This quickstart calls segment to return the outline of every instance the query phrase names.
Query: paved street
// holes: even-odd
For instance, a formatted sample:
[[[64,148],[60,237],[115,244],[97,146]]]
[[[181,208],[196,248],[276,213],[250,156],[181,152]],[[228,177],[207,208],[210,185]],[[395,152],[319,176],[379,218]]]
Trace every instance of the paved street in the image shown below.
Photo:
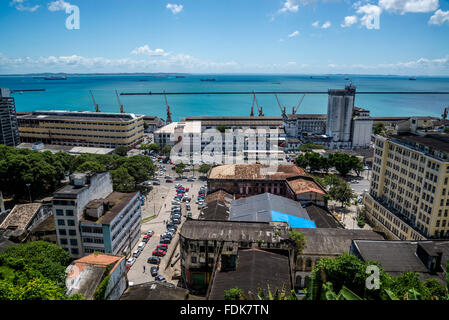
[[[176,180],[172,183],[166,183],[164,179],[165,175],[169,175],[176,179],[177,175],[171,168],[174,165],[163,165],[167,168],[167,172],[160,178],[161,184],[153,186],[153,190],[147,195],[146,201],[142,209],[142,220],[157,214],[152,220],[142,223],[141,230],[141,240],[147,231],[153,230],[154,233],[133,265],[128,272],[128,280],[134,284],[138,284],[151,281],[154,281],[154,277],[150,275],[150,268],[155,265],[147,263],[148,258],[152,256],[153,251],[159,243],[160,237],[166,230],[166,226],[165,222],[170,219],[171,202],[176,193],[175,184],[180,183],[189,190],[188,195],[192,197],[191,206],[192,217],[197,218],[199,214],[198,206],[195,202],[199,189],[205,182],[197,179],[193,182],[189,182],[185,179],[181,180]],[[169,260],[172,255],[172,263],[179,255],[179,249],[177,246],[179,236],[178,235],[182,225],[186,218],[187,214],[185,207],[185,203],[182,203],[182,219],[176,234],[169,245],[167,253],[161,260],[159,267],[159,273],[165,277],[167,281],[176,285],[179,280],[173,280],[172,277],[177,269],[180,273],[180,264],[179,259],[176,265],[169,267]],[[132,251],[133,252],[137,249],[137,245],[141,242],[140,240]],[[194,173],[186,173],[187,177]],[[196,172],[195,177],[198,177]],[[146,270],[144,271],[144,265]]]

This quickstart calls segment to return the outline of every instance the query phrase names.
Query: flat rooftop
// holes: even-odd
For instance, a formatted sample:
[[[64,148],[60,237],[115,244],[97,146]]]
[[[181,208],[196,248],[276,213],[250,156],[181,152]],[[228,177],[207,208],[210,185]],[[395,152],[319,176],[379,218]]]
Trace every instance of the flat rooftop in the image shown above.
[[[41,203],[30,203],[28,204],[23,204],[15,205],[14,207],[8,215],[0,226],[0,228],[8,229],[8,228],[22,229],[22,230],[26,229],[33,218],[42,205]]]
[[[308,120],[321,120],[325,121],[327,117],[327,115],[325,114],[288,114],[286,115],[288,119]]]
[[[143,119],[143,115],[136,115],[132,113],[108,113],[100,112],[78,111],[52,110],[50,111],[36,111],[29,114],[18,116],[18,120],[22,119],[25,120],[39,120],[46,121],[44,120],[73,121],[81,121],[104,122],[128,122],[133,121],[140,118]]]
[[[243,241],[246,242],[256,242],[261,238],[265,243],[269,242],[272,243],[279,242],[274,235],[274,231],[280,228],[281,238],[285,239],[289,237],[287,229],[288,227],[287,223],[283,222],[252,222],[230,221],[204,220],[196,220],[190,219],[185,221],[180,231],[180,236],[188,239],[199,240],[219,240],[237,242]]]
[[[160,282],[156,281],[152,281],[144,283],[130,286],[123,294],[120,300],[204,300],[204,298],[195,296],[189,293],[190,292],[186,289],[178,287],[173,287],[165,283]]]
[[[235,287],[242,289],[247,297],[250,299],[249,291],[256,295],[260,287],[267,295],[267,284],[273,294],[278,288],[280,292],[285,284],[286,292],[290,292],[292,288],[289,269],[288,257],[283,255],[278,254],[257,249],[249,249],[247,250],[239,250],[236,271],[217,272],[214,280],[211,284],[211,290],[209,296],[209,300],[224,300],[225,291]]]
[[[391,136],[391,139],[399,141],[409,146],[417,149],[422,152],[427,153],[435,151],[440,151],[444,153],[449,153],[449,134],[428,134],[423,136],[410,133],[405,133]],[[444,160],[449,160],[447,155]]]
[[[283,180],[288,177],[301,176],[306,176],[305,170],[295,165],[279,165],[274,168],[266,165],[258,164],[228,164],[226,165],[217,166],[211,169],[208,179],[252,180]]]
[[[305,208],[311,220],[314,221],[317,228],[344,228],[329,211],[325,208],[316,205],[312,203],[309,203]]]
[[[378,240],[383,240],[384,238],[379,234],[370,230],[356,230],[333,228],[293,228],[293,230],[303,233],[305,237],[305,245],[302,254],[305,255],[338,255],[350,251],[352,241],[357,239]]]
[[[94,200],[88,203],[86,207],[93,208],[97,208],[104,203],[108,203],[113,206],[106,210],[101,217],[97,219],[88,216],[84,214],[81,220],[83,222],[99,224],[109,224],[123,209],[139,192],[128,193],[114,192],[107,196],[104,200]]]
[[[197,121],[201,121],[202,126],[216,126],[220,125],[239,126],[251,127],[264,126],[282,126],[282,117],[277,117],[265,116],[261,117],[257,116],[250,117],[252,116],[194,116],[181,119],[184,122]]]

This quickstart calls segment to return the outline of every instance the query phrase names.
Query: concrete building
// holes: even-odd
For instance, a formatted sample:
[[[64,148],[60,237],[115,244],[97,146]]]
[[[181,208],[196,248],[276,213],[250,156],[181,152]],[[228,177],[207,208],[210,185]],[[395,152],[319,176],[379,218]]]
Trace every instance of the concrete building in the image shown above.
[[[288,239],[290,229],[287,223],[283,222],[252,222],[230,221],[202,220],[192,220],[188,219],[183,225],[179,234],[179,238],[181,257],[181,272],[186,284],[189,289],[202,290],[206,291],[210,283],[213,282],[211,278],[216,272],[235,269],[239,250],[255,248],[263,250],[270,250],[273,252],[283,252],[289,257],[289,253],[292,249],[291,243]]]
[[[155,116],[144,116],[143,119],[147,127],[147,128],[143,130],[147,133],[152,133],[158,129],[164,126],[164,122],[162,119]]]
[[[83,216],[86,205],[91,201],[97,199],[101,199],[106,197],[113,191],[111,174],[109,172],[93,174],[89,173],[85,174],[77,173],[71,175],[69,184],[56,191],[53,195],[53,204],[52,208],[57,230],[58,243],[61,247],[69,252],[71,257],[76,258],[84,256],[82,243],[80,223]]]
[[[67,295],[71,295],[77,293],[81,295],[88,300],[95,300],[98,288],[103,281],[107,281],[106,288],[103,295],[99,300],[119,300],[123,293],[128,288],[128,282],[126,274],[127,270],[125,257],[102,254],[91,254],[82,258],[75,260],[66,270],[67,277],[66,278]]]
[[[281,145],[286,145],[285,134],[281,117],[204,117],[188,117],[169,124],[155,131],[154,136],[155,143],[162,146],[168,145],[173,148],[172,155],[183,157],[183,162],[192,162],[197,163],[201,161],[208,163],[234,163],[239,160],[244,161],[260,162],[272,159],[281,160],[285,158],[284,149]]]
[[[316,228],[316,226],[307,213],[307,210],[302,207],[298,202],[290,199],[268,193],[264,193],[257,195],[233,200],[230,207],[229,220],[234,221],[271,222],[269,221],[287,222],[291,228]]]
[[[109,172],[93,174],[74,174],[70,176],[70,183],[53,194],[53,212],[57,230],[58,244],[70,253],[71,257],[77,258],[93,252],[99,252],[111,254],[125,254],[137,242],[140,232],[141,209],[138,192],[134,193],[120,193],[112,191],[112,179]]]
[[[373,260],[379,262],[383,270],[392,276],[399,276],[405,272],[415,272],[419,274],[422,281],[430,278],[435,279],[445,286],[446,284],[446,265],[449,260],[449,241],[397,241],[375,240],[353,240],[351,247],[350,253],[355,255],[363,261],[369,261]]]
[[[342,89],[328,89],[328,101],[327,114],[284,114],[283,121],[288,138],[299,138],[302,143],[313,143],[325,145],[328,149],[351,149],[366,148],[370,146],[373,122],[368,110],[360,108],[354,106],[355,101],[356,89],[353,85],[349,85]]]
[[[449,176],[449,136],[444,134],[435,134],[421,135],[409,133],[387,137],[375,136],[375,144],[374,161],[369,192],[364,195],[363,203],[368,218],[374,226],[387,234],[388,238],[398,240],[424,240],[430,238],[445,238],[449,236],[449,188],[448,184]]]
[[[6,88],[0,88],[0,144],[11,146],[15,146],[20,143],[19,134],[14,98],[11,97],[10,90]]]
[[[2,235],[10,240],[18,243],[27,241],[33,228],[52,215],[51,206],[40,203],[30,203],[28,204],[20,204],[15,206],[0,225],[0,231]]]
[[[306,241],[302,252],[297,254],[294,269],[294,285],[295,289],[300,289],[306,287],[310,276],[313,269],[319,260],[323,258],[337,258],[340,254],[351,252],[351,244],[353,240],[361,239],[368,240],[384,240],[384,238],[379,234],[370,230],[353,230],[334,228],[293,228],[293,230],[304,234]]]
[[[113,192],[103,199],[98,199],[90,201],[86,206],[80,224],[82,242],[84,253],[102,252],[115,255],[125,255],[130,252],[139,239],[140,233],[141,209],[141,203],[139,197],[139,192],[127,193]]]
[[[267,166],[260,164],[227,164],[212,168],[208,176],[208,187],[209,193],[221,189],[233,195],[237,198],[260,194],[266,192],[288,198],[305,203],[311,202],[324,207],[327,205],[326,192],[322,187],[306,174],[304,170],[294,165],[280,165],[273,167]]]
[[[143,141],[144,128],[143,121],[144,115],[137,115],[130,113],[112,113],[77,111],[37,111],[18,117],[19,132],[22,142],[41,142],[45,144],[53,144],[69,146],[76,146],[108,148],[115,148],[119,146],[132,147]]]

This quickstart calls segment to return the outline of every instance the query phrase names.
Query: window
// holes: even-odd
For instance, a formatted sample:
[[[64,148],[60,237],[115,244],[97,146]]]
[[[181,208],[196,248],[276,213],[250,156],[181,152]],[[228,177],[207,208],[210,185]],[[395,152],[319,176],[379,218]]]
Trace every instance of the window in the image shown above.
[[[71,251],[72,254],[77,255],[79,254],[79,250],[76,248],[72,248]]]
[[[77,246],[78,245],[77,240],[78,239],[70,239],[70,244],[73,246]]]
[[[68,222],[68,226],[75,226],[75,220],[70,219],[66,221]]]
[[[61,238],[60,241],[61,245],[67,245],[68,243],[67,239],[63,238]]]
[[[58,221],[58,225],[60,226],[64,226],[65,225],[65,221],[60,219],[56,220]]]
[[[74,215],[74,211],[72,210],[66,210],[66,215],[69,216],[73,216]]]
[[[58,230],[59,234],[60,235],[66,235],[67,234],[65,229],[60,229]]]
[[[56,215],[58,216],[62,216],[63,214],[63,210],[61,209],[56,209]]]
[[[74,230],[69,230],[69,235],[74,236],[76,235],[76,231]]]
[[[197,257],[191,257],[191,261],[192,263],[196,263],[197,261]]]

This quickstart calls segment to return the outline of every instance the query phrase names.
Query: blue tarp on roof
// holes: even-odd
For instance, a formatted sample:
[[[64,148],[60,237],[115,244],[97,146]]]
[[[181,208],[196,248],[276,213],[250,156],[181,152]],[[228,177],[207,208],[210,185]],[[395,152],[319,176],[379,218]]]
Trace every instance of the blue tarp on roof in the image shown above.
[[[291,226],[289,227],[298,228],[316,228],[316,226],[314,222],[310,220],[283,213],[282,213],[272,210],[271,213],[272,221],[288,222],[287,223]]]

